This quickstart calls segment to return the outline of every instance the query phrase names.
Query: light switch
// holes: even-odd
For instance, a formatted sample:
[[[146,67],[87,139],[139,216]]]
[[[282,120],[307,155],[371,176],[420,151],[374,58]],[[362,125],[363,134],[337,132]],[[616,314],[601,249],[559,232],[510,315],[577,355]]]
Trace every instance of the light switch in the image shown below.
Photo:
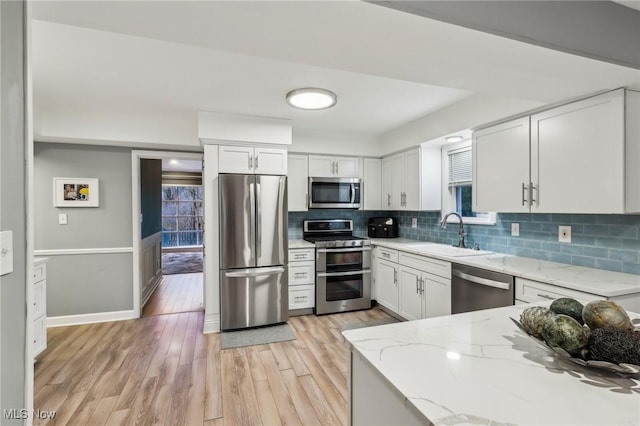
[[[58,214],[58,224],[61,225],[67,225],[68,223],[68,219],[67,214],[61,213],[62,214]]]
[[[0,234],[0,275],[4,275],[13,272],[13,236],[12,231],[2,231]]]

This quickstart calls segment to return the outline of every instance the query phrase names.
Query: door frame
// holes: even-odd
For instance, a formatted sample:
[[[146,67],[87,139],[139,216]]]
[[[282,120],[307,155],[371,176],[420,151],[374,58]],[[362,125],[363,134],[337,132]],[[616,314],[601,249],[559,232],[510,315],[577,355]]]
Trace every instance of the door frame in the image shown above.
[[[140,318],[142,309],[141,304],[141,271],[140,267],[141,261],[141,241],[142,243],[140,220],[141,214],[140,185],[141,181],[140,174],[140,159],[157,159],[161,160],[166,159],[203,160],[205,154],[190,152],[132,150],[132,235],[133,257],[133,307],[135,318]],[[205,300],[206,292],[206,286],[203,285],[203,300]],[[204,277],[204,270],[203,273],[203,282],[205,282]]]

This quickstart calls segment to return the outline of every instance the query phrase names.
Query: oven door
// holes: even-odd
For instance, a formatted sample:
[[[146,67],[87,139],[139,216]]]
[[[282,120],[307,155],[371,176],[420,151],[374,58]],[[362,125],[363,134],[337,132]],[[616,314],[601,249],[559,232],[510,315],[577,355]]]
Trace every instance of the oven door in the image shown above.
[[[357,310],[362,309],[369,309],[371,306],[371,270],[358,270],[360,271],[338,272],[318,272],[316,276],[316,303],[315,314],[324,314]]]
[[[333,273],[334,272],[344,272],[364,270],[370,269],[371,265],[371,246],[365,246],[363,247],[335,248],[320,248],[316,249],[316,271]]]
[[[308,208],[360,208],[360,178],[317,178],[309,177],[309,190],[310,198]]]

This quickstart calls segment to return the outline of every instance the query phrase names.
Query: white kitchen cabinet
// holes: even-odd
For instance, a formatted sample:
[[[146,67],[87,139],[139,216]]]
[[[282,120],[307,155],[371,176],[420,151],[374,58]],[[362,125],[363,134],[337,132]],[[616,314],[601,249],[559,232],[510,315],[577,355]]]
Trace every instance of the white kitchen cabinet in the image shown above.
[[[46,312],[47,314],[46,301],[47,288],[46,283],[46,268],[47,258],[36,258],[34,262],[34,276],[32,281],[33,287],[33,339],[33,354],[34,358],[46,349],[47,343]]]
[[[363,163],[363,177],[362,181],[363,187],[363,210],[382,210],[381,190],[382,176],[381,171],[382,167],[381,159],[373,158],[364,158]]]
[[[287,150],[285,149],[242,146],[231,145],[227,146],[221,145],[219,148],[219,173],[226,173],[253,174],[283,175],[287,175]]]
[[[450,263],[426,257],[400,253],[399,314],[408,320],[427,318],[451,314],[451,294]]]
[[[533,115],[477,131],[473,135],[474,210],[483,211],[518,212],[610,214],[640,212],[640,149],[640,92],[619,89],[537,113]]]
[[[287,175],[288,197],[288,211],[308,211],[308,155],[290,154],[288,157],[288,171]]]
[[[359,176],[358,167],[359,159],[355,157],[327,156],[319,155],[309,155],[309,176],[314,177],[349,177],[353,178]]]
[[[515,297],[516,301],[527,303],[541,302],[547,300],[551,301],[559,298],[566,297],[573,298],[582,302],[588,302],[596,300],[610,300],[618,304],[630,312],[640,312],[640,293],[609,297],[597,294],[580,291],[540,282],[523,278],[515,277]]]
[[[398,299],[399,295],[398,286],[398,251],[384,247],[376,247],[375,251],[375,255],[373,259],[373,266],[375,293],[375,300],[381,305],[395,313],[398,313]]]
[[[315,248],[290,248],[288,254],[289,261],[288,266],[288,281],[289,315],[299,315],[311,313],[311,311],[315,306]],[[302,310],[304,311],[293,312],[291,311]]]
[[[441,210],[441,156],[439,150],[419,147],[383,158],[382,165],[383,184],[382,205],[391,210],[406,210],[410,211],[429,210]]]

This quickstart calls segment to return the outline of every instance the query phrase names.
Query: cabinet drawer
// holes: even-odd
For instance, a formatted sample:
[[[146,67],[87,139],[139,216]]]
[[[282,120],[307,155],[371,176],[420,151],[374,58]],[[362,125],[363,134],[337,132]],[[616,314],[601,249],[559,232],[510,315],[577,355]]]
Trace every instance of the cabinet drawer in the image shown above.
[[[315,261],[315,248],[310,248],[308,249],[295,249],[289,250],[289,262],[310,261]]]
[[[294,286],[308,284],[315,284],[315,262],[311,261],[307,261],[305,262],[298,262],[290,263],[288,267],[288,282],[289,286]]]
[[[315,308],[315,285],[299,285],[301,286],[290,287],[288,295],[289,295],[289,310],[308,308]]]
[[[38,318],[46,313],[46,303],[45,284],[44,280],[39,282],[34,285],[33,300],[33,318]]]
[[[400,253],[400,264],[407,266],[442,277],[450,279],[451,277],[451,266],[450,262],[442,261],[437,259],[404,253]]]
[[[583,302],[605,299],[605,297],[552,285],[521,278],[516,278],[515,298],[527,302],[538,302],[548,300],[552,300],[563,297],[570,297]]]
[[[42,264],[34,266],[34,275],[33,282],[36,283],[45,279],[46,275],[46,266],[45,264]]]
[[[399,256],[399,252],[396,250],[383,247],[378,247],[378,258],[381,259],[397,263],[398,261]]]
[[[33,351],[34,357],[41,353],[46,347],[46,323],[45,325],[46,317],[42,316],[34,320],[33,335]]]

